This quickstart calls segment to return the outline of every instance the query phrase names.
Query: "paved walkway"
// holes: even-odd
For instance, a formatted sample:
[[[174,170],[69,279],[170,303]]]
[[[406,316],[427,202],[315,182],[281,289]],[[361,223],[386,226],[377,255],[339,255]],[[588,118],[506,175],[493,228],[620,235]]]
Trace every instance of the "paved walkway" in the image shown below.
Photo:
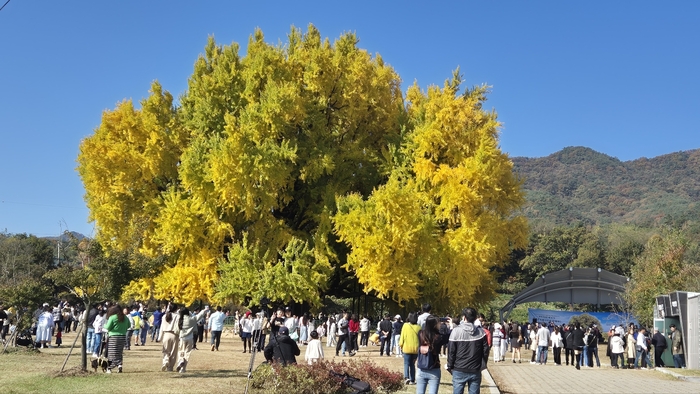
[[[700,383],[677,379],[660,371],[648,370],[633,370],[613,369],[608,366],[600,368],[584,368],[577,370],[571,366],[557,366],[552,363],[543,366],[530,364],[529,357],[520,364],[514,364],[510,361],[498,363],[489,362],[488,369],[496,383],[501,393],[507,394],[536,393],[540,394],[553,393],[586,393],[590,394],[613,393],[691,393],[695,394],[700,393]],[[529,355],[529,351],[523,352]]]

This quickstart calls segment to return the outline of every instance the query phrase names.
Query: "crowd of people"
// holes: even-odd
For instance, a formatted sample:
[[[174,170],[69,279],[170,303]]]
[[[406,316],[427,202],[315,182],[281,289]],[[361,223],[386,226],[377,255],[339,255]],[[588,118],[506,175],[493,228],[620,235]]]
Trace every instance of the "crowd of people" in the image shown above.
[[[33,314],[37,347],[52,347],[52,338],[56,339],[55,346],[61,346],[61,333],[76,329],[79,322],[85,320],[87,329],[87,352],[94,358],[107,360],[106,373],[123,372],[124,350],[145,345],[149,337],[152,342],[162,343],[162,371],[186,372],[192,350],[197,349],[197,343],[210,343],[212,351],[219,351],[222,333],[227,327],[242,340],[242,352],[263,352],[266,361],[294,365],[305,346],[304,361],[311,364],[326,358],[323,343],[337,356],[355,356],[362,347],[375,346],[379,356],[393,356],[403,358],[405,384],[415,384],[417,393],[436,393],[441,377],[440,359],[446,359],[445,369],[451,373],[456,391],[477,388],[488,361],[522,363],[523,353],[530,350],[530,364],[548,365],[550,348],[554,365],[572,365],[575,369],[601,367],[599,348],[606,342],[597,324],[584,326],[579,323],[561,325],[517,322],[487,323],[483,315],[470,308],[465,308],[457,322],[449,316],[441,317],[433,316],[431,304],[424,304],[420,311],[408,313],[404,320],[401,315],[384,314],[379,318],[345,312],[328,315],[294,314],[290,307],[280,307],[270,317],[263,311],[224,311],[221,306],[190,310],[186,307],[172,304],[157,307],[150,313],[142,302],[125,307],[107,302],[93,304],[88,310],[62,302],[52,306],[46,303]],[[655,330],[653,334],[631,323],[628,327],[614,326],[607,333],[606,355],[612,368],[647,369],[664,366],[661,355],[670,348],[676,368],[685,368],[681,331],[671,324],[671,334],[667,337]],[[8,324],[13,312],[0,307],[0,318],[3,322],[2,338],[4,342]]]
[[[552,349],[554,365],[571,365],[577,369],[601,367],[599,349],[606,341],[599,327],[595,323],[584,327],[580,323],[557,325],[552,323],[542,324],[536,321],[520,324],[516,322],[495,323],[487,325],[491,338],[490,342],[494,362],[504,362],[510,348],[510,361],[514,363],[522,363],[521,355],[523,350],[531,350],[530,364],[546,365],[549,359],[549,349]],[[648,332],[645,327],[640,327],[631,322],[626,328],[622,326],[613,326],[607,333],[606,356],[610,359],[610,368],[621,369],[651,369],[665,366],[662,360],[662,354],[670,347],[676,368],[685,368],[681,332],[677,330],[675,325],[670,326],[671,334],[667,337],[655,329],[653,334]],[[650,362],[652,353],[654,357],[654,363]],[[560,357],[564,351],[564,360]]]

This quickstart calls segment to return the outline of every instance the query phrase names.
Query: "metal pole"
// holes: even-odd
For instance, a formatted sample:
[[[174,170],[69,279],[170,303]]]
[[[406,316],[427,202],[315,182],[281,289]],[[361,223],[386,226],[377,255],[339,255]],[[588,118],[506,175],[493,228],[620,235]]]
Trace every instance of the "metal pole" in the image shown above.
[[[83,326],[81,325],[79,331],[78,329],[78,334],[75,339],[71,347],[61,368],[61,371],[59,372],[63,372],[65,367],[79,337],[80,339],[82,331],[83,330]]]

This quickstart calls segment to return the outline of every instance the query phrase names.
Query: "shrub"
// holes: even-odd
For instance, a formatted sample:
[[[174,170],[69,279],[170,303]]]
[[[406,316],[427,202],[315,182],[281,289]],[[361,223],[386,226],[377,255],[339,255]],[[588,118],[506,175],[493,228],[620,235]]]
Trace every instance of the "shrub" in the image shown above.
[[[341,374],[345,373],[366,382],[371,385],[373,393],[391,393],[403,389],[404,385],[402,374],[377,365],[367,360],[361,360],[350,362],[344,361],[340,363],[325,361],[312,365],[300,364],[283,367],[277,364],[262,364],[253,373],[251,386],[259,392],[270,393],[328,394],[345,394],[350,391],[338,380],[330,376],[329,372],[333,371]]]

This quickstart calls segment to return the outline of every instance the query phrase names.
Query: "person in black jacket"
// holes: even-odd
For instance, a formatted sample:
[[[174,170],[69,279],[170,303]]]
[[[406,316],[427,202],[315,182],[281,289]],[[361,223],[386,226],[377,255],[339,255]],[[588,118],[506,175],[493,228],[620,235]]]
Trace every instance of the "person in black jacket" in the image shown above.
[[[384,318],[379,324],[380,334],[380,357],[384,353],[388,356],[390,356],[391,349],[392,331],[393,326],[388,313],[385,313]]]
[[[284,366],[297,363],[295,356],[300,356],[300,350],[296,342],[289,337],[289,329],[285,326],[281,326],[278,331],[278,335],[276,337],[272,336],[269,343],[267,345],[264,350],[264,356],[268,362],[279,362]]]
[[[573,343],[574,351],[576,359],[576,369],[580,370],[581,358],[584,345],[584,333],[579,322],[576,322],[573,331]]]
[[[659,332],[657,328],[654,329],[654,334],[652,337],[651,343],[654,347],[654,356],[655,360],[654,363],[654,367],[658,368],[659,367],[666,367],[662,359],[662,353],[667,349],[667,344],[665,336]]]
[[[564,345],[565,349],[565,353],[566,365],[569,365],[569,360],[571,360],[571,366],[575,366],[574,350],[574,346],[573,327],[569,325],[565,325],[563,336]]]
[[[472,308],[465,308],[462,312],[462,320],[458,326],[452,330],[449,339],[447,362],[446,369],[452,375],[453,393],[463,394],[466,385],[470,394],[475,393],[479,393],[481,381],[481,371],[486,369],[489,353],[489,349],[486,335],[484,331],[481,327],[477,327],[473,324],[476,319],[476,310]]]
[[[598,347],[599,343],[602,338],[602,336],[599,330],[595,324],[593,324],[591,330],[591,338],[589,344],[588,343],[589,349],[589,366],[593,368],[593,357],[595,357],[595,363],[598,368],[602,367],[601,366],[598,353]]]

